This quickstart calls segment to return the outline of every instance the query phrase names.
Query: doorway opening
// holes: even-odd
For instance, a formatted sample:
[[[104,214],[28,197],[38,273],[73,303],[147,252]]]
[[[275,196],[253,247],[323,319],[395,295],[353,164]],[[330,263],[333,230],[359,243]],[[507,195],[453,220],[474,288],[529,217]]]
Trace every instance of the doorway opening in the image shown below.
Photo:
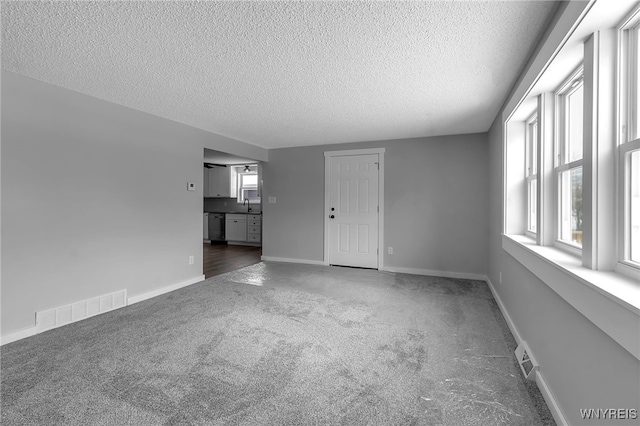
[[[261,262],[262,248],[263,247],[221,244],[216,244],[203,242],[203,273],[206,279],[214,276],[219,275]]]
[[[262,191],[262,163],[259,161],[205,148],[204,153],[203,186],[203,274],[208,278],[261,262],[262,252],[262,212],[260,195]]]

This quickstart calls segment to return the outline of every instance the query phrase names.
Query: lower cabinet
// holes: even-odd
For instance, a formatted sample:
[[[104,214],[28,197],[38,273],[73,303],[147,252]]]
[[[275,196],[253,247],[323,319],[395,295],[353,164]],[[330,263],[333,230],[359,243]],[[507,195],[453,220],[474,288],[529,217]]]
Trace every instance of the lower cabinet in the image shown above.
[[[227,241],[247,242],[247,215],[243,214],[227,214],[225,220],[225,233]]]
[[[261,243],[261,215],[252,215],[250,214],[246,216],[248,221],[247,224],[247,241],[254,243]]]
[[[226,240],[230,242],[243,242],[250,243],[249,245],[261,245],[261,215],[251,214],[237,214],[227,213],[225,216],[225,232]]]

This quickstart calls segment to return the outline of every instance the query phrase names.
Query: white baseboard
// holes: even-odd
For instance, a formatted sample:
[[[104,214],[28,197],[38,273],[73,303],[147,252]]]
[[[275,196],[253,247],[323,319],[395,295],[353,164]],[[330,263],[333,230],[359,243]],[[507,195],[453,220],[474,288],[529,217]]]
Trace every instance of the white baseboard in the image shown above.
[[[486,281],[493,296],[496,301],[501,312],[506,321],[509,328],[516,341],[518,346],[523,340],[515,324],[509,314],[501,299],[495,289],[492,283],[488,277],[486,277]]]
[[[282,262],[291,263],[309,264],[314,265],[328,265],[323,261],[311,260],[305,259],[285,258],[281,257],[261,256],[261,260],[264,261]]]
[[[568,423],[562,412],[562,411],[551,391],[540,370],[536,371],[536,382],[541,393],[557,425],[562,426],[568,426]]]
[[[19,331],[2,336],[0,345],[3,345],[35,335],[39,333],[38,327],[34,326]]]
[[[569,424],[565,418],[559,405],[540,370],[539,368],[536,372],[536,382],[541,393],[557,425],[565,426]],[[486,281],[501,312],[506,321],[508,326],[518,345],[523,341],[523,339],[516,326],[509,314],[506,308],[495,289],[490,279],[486,276]],[[530,349],[532,358],[535,358],[535,353]]]
[[[127,298],[127,305],[119,307],[117,309],[166,293],[204,280],[206,276],[202,275],[185,281],[140,295]],[[4,335],[0,337],[0,346],[38,334],[47,330],[43,330],[37,325],[15,332]],[[78,321],[84,320],[83,318]]]
[[[382,271],[420,275],[441,277],[461,279],[465,279],[486,281],[487,276],[480,274],[465,273],[459,272],[442,271],[423,269],[414,268],[396,267],[386,267],[379,269]]]
[[[172,285],[134,296],[128,298],[128,304],[130,305],[136,303],[170,292],[205,280],[205,276],[203,275]]]

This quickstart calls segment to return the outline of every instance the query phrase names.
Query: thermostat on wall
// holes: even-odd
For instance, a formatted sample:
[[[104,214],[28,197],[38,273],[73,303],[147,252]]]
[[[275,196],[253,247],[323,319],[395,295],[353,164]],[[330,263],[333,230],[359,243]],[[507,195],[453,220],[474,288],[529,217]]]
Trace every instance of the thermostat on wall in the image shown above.
[[[195,183],[188,183],[187,186],[188,191],[195,191]]]

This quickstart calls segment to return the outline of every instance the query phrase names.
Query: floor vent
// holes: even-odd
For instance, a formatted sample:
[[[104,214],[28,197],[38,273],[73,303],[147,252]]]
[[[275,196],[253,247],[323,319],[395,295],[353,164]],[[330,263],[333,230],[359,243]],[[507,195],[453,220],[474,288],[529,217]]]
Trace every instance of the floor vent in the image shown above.
[[[44,311],[36,312],[36,325],[38,332],[44,331],[58,327],[125,306],[127,303],[127,294],[126,290],[121,290],[113,293],[62,306]]]
[[[522,341],[515,351],[516,358],[520,366],[522,372],[526,379],[536,381],[536,374],[535,374],[538,369],[538,365],[534,358],[532,357],[531,352],[526,342]]]

